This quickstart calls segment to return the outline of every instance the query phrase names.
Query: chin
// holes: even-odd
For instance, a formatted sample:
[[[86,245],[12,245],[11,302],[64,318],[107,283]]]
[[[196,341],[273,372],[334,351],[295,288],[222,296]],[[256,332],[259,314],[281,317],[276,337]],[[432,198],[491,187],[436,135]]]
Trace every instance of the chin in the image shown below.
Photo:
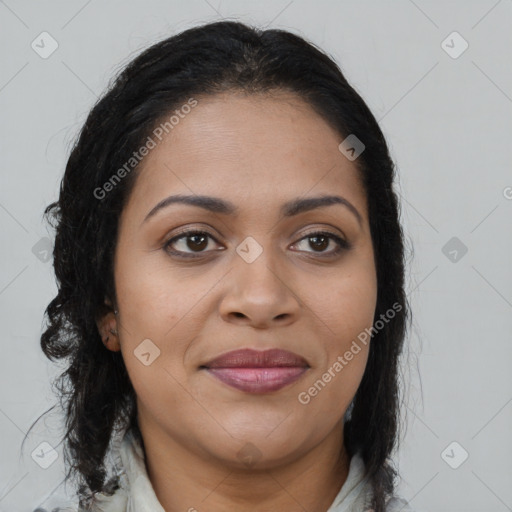
[[[239,431],[231,437],[227,436],[222,439],[215,440],[210,438],[205,448],[214,457],[233,470],[270,470],[290,463],[314,447],[316,443],[311,439],[305,439],[303,435],[296,434],[301,430],[297,427],[294,431],[284,430],[280,432],[267,427],[264,432],[248,428],[243,432]]]

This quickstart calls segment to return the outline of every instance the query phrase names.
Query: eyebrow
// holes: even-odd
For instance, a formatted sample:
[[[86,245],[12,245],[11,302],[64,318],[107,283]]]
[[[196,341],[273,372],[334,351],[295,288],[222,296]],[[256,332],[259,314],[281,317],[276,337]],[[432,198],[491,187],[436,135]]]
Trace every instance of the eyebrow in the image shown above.
[[[176,203],[189,205],[201,208],[214,213],[229,215],[237,215],[240,211],[233,203],[219,198],[201,195],[174,195],[163,199],[151,209],[144,219],[143,224],[158,212],[172,204]],[[340,196],[334,195],[323,195],[325,196],[295,199],[285,203],[281,207],[280,211],[282,216],[287,217],[294,216],[307,211],[336,204],[345,206],[357,219],[359,224],[362,225],[362,216],[352,203]]]

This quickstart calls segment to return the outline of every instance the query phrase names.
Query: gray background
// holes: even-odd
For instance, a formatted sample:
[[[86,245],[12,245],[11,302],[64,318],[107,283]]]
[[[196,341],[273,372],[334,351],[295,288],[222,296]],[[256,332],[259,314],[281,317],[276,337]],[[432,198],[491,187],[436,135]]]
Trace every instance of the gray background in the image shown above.
[[[512,443],[511,439],[512,407],[511,337],[512,327],[512,280],[511,259],[512,179],[510,155],[512,128],[511,1],[315,1],[295,0],[244,2],[207,0],[178,1],[28,1],[0,0],[0,109],[1,171],[0,208],[1,236],[0,313],[2,322],[0,412],[0,511],[11,512],[32,510],[42,502],[51,511],[49,495],[64,478],[58,413],[46,417],[31,433],[21,453],[21,441],[32,422],[55,402],[49,381],[61,369],[45,359],[39,347],[44,309],[56,292],[51,263],[46,257],[51,231],[40,219],[45,205],[55,199],[70,147],[88,112],[115,72],[147,45],[196,24],[220,18],[236,18],[251,23],[289,29],[317,43],[337,60],[350,83],[359,91],[380,122],[398,168],[404,228],[414,251],[408,273],[408,294],[415,320],[409,338],[409,357],[403,362],[407,381],[406,407],[408,425],[397,460],[402,474],[400,491],[417,511],[474,511],[497,512],[512,510]],[[43,470],[30,455],[45,441],[57,449],[58,461]],[[45,59],[30,47],[45,30],[59,43],[56,51]],[[449,35],[456,30],[469,45],[461,55],[463,41]],[[470,456],[455,470],[462,460],[465,450]]]

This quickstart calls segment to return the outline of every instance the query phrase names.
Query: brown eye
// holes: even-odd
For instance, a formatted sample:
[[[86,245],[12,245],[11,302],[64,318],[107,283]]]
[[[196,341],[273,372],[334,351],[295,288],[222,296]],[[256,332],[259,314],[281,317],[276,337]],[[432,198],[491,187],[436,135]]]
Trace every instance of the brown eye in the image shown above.
[[[311,233],[304,237],[296,244],[296,247],[299,243],[307,241],[310,248],[313,248],[313,251],[305,251],[308,252],[318,253],[321,255],[336,255],[343,250],[350,249],[350,245],[347,241],[332,233],[328,232],[314,232],[316,233]],[[335,246],[334,250],[329,251],[325,250],[333,243]]]
[[[208,243],[208,235],[200,234],[195,234],[191,235],[187,235],[186,239],[187,241],[186,243],[187,247],[194,251],[199,250],[199,251],[203,250],[207,247]]]
[[[323,251],[328,248],[330,241],[330,237],[324,236],[325,235],[321,235],[319,236],[312,236],[308,237],[310,245],[316,250]]]
[[[173,255],[187,257],[194,257],[192,253],[196,253],[200,254],[208,251],[204,250],[209,246],[209,239],[214,240],[213,236],[206,232],[202,231],[188,231],[190,232],[185,232],[176,237],[171,238],[164,246],[165,250]]]

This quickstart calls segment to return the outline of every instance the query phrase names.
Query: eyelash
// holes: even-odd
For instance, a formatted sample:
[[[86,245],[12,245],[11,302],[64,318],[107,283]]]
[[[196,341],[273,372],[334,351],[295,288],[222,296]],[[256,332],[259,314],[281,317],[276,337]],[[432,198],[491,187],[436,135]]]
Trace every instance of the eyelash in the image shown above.
[[[171,244],[172,244],[179,240],[196,235],[205,235],[218,243],[214,236],[207,231],[193,230],[189,230],[187,231],[183,231],[181,234],[170,239],[164,244],[163,249],[168,253],[179,258],[187,259],[195,259],[200,258],[208,251],[201,251],[194,253],[187,253],[183,251],[178,251],[170,249]],[[314,231],[316,232],[309,233],[300,239],[297,243],[301,242],[310,238],[322,236],[328,237],[336,242],[338,246],[334,251],[328,252],[321,252],[311,251],[323,257],[333,257],[338,255],[345,250],[350,250],[352,246],[349,242],[333,233],[326,231]]]

